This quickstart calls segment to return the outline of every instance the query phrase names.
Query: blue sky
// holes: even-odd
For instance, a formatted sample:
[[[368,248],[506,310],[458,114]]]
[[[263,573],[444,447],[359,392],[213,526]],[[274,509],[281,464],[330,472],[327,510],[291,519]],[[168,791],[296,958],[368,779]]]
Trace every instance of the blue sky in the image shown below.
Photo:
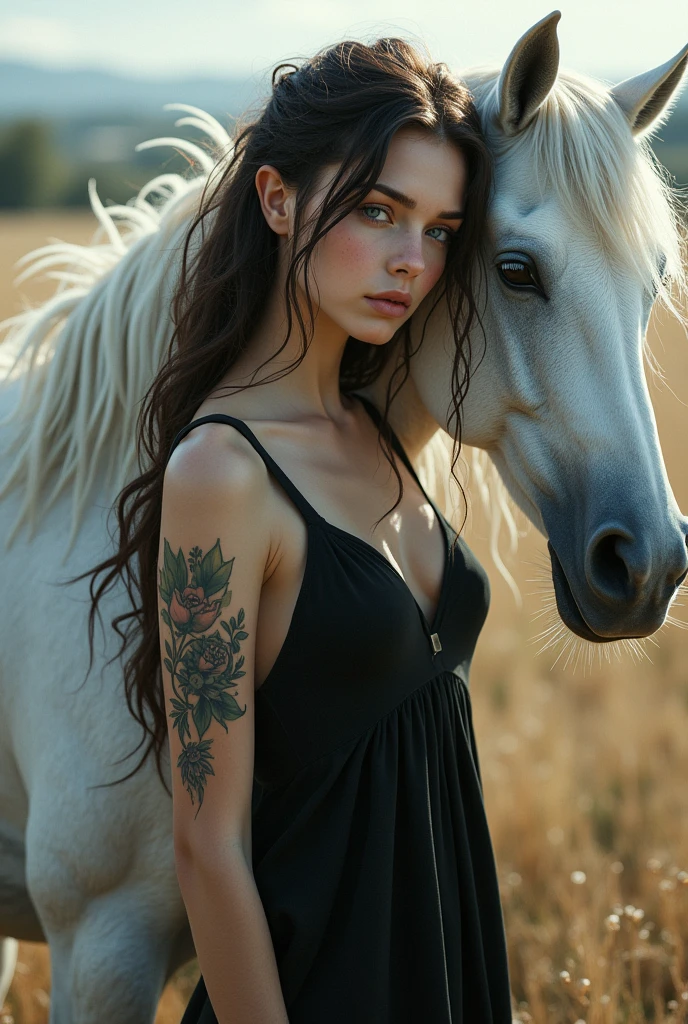
[[[91,0],[0,0],[0,58],[18,58],[52,66],[100,67],[143,76],[183,76],[196,73],[227,76],[259,75],[281,59],[306,55],[345,36],[362,38],[395,32],[425,40],[436,59],[441,59],[457,70],[474,64],[502,62],[518,36],[555,7],[544,0],[408,0],[287,0],[119,0],[115,3]],[[562,0],[559,32],[563,65],[613,80],[641,72],[665,61],[688,40],[688,2],[677,0]]]

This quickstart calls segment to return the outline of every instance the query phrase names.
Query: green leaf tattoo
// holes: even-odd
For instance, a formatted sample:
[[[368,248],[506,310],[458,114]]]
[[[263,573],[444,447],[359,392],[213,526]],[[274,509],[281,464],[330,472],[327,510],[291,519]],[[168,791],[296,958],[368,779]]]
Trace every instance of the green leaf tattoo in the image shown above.
[[[244,609],[219,624],[229,636],[223,636],[219,629],[207,634],[231,599],[232,593],[228,588],[234,560],[224,561],[219,541],[204,555],[200,548],[194,546],[185,560],[181,547],[176,556],[165,538],[163,567],[159,571],[159,594],[165,606],[160,613],[169,635],[164,644],[168,656],[163,663],[170,673],[173,691],[171,719],[183,746],[177,762],[183,783],[190,795],[193,804],[198,801],[197,816],[202,804],[207,776],[214,775],[210,750],[213,739],[202,739],[215,719],[227,733],[227,722],[240,718],[247,710],[240,707],[236,699],[237,680],[246,674],[242,669],[244,657],[239,655],[241,643],[249,634],[245,631]],[[198,738],[192,738],[192,727]]]

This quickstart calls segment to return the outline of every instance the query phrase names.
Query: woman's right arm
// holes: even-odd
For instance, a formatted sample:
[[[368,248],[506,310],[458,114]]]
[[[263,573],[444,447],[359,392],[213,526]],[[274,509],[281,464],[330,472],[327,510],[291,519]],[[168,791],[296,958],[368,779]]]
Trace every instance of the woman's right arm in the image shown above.
[[[252,871],[251,812],[254,760],[254,656],[258,605],[270,548],[268,475],[262,462],[246,449],[245,441],[221,424],[206,424],[197,428],[174,450],[165,474],[161,523],[158,579],[162,673],[169,732],[173,799],[174,845],[177,874],[206,988],[219,1024],[288,1024],[270,932]]]

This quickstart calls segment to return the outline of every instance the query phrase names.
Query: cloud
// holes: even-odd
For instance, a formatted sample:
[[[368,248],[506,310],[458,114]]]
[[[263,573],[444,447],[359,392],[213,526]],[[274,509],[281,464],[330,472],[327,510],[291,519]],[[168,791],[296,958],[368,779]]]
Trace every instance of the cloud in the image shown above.
[[[102,4],[73,0],[22,0],[24,15],[0,17],[0,56],[52,65],[96,67],[149,77],[197,74],[264,77],[279,60],[303,57],[344,37],[365,38],[397,33],[426,42],[433,56],[458,69],[485,63],[501,64],[520,35],[550,9],[542,0],[489,0],[482,4],[460,0],[373,0],[192,0],[165,0],[163,17],[155,0],[118,0],[116,14],[103,23]],[[677,0],[652,0],[652,18],[640,18],[638,12],[647,8],[648,0],[556,0],[564,15],[560,28],[562,65],[619,79],[665,62],[688,33],[688,16],[677,14]]]
[[[28,60],[46,64],[74,63],[79,61],[83,56],[78,35],[68,23],[59,19],[34,16],[16,16],[0,20],[0,56],[6,59]]]

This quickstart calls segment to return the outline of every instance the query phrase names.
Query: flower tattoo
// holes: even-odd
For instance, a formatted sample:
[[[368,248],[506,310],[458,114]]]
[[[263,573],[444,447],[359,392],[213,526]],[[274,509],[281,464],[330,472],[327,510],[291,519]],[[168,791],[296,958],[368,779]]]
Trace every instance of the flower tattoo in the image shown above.
[[[174,695],[171,699],[173,727],[177,730],[182,746],[177,762],[183,783],[194,803],[198,802],[197,816],[202,804],[207,777],[214,774],[211,750],[213,739],[203,739],[214,719],[227,731],[227,722],[235,720],[245,713],[236,700],[237,680],[246,674],[242,669],[244,658],[240,653],[241,642],[249,636],[244,627],[244,609],[219,624],[225,635],[218,629],[208,635],[210,628],[217,623],[223,609],[230,604],[232,592],[228,589],[234,558],[224,562],[219,541],[204,555],[200,548],[194,546],[186,561],[180,548],[176,556],[165,538],[163,566],[160,570],[159,593],[164,606],[160,614],[170,636],[164,640],[166,655],[163,662],[170,675]],[[198,737],[192,739],[192,727]]]
[[[211,601],[206,598],[202,587],[186,587],[181,595],[175,588],[169,608],[170,615],[177,629],[183,632],[200,632],[208,628],[220,614],[220,600]]]

